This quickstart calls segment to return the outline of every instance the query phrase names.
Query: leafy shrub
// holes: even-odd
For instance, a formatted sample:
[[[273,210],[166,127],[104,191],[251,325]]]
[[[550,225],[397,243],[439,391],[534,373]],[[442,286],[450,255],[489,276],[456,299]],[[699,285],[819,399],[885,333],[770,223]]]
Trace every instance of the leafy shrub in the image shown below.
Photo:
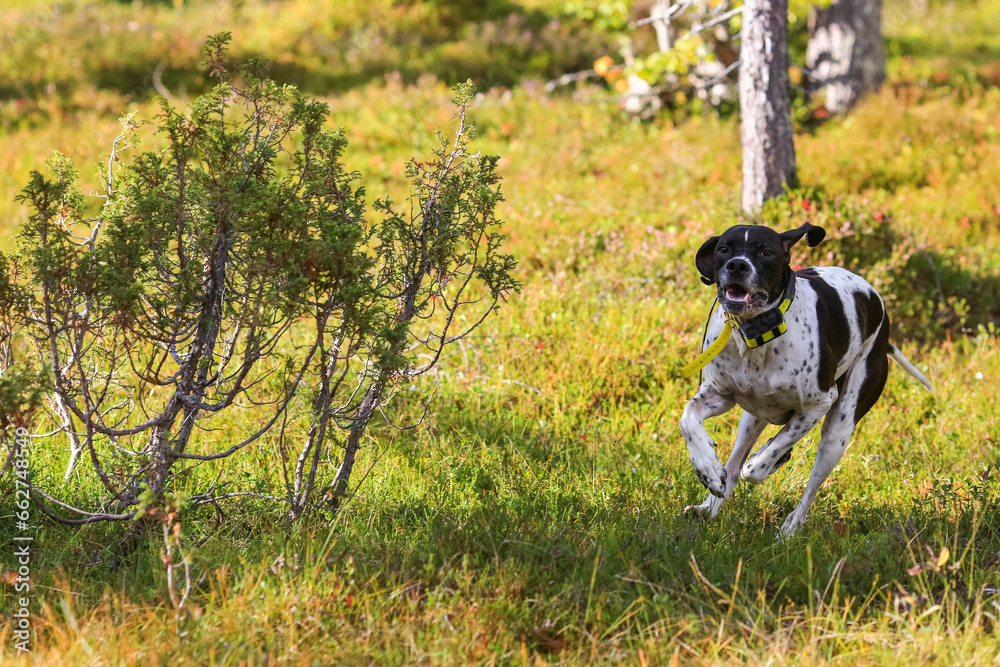
[[[739,57],[742,16],[739,3],[717,2],[664,4],[663,8],[654,3],[630,3],[623,0],[575,0],[566,4],[565,15],[586,24],[595,32],[615,41],[622,57],[619,65],[613,68],[613,58],[607,53],[593,67],[618,93],[631,89],[626,77],[636,76],[649,83],[664,105],[683,114],[690,110],[698,114],[706,105],[726,114],[735,110],[735,82]],[[788,12],[789,49],[792,63],[803,63],[808,38],[807,22],[811,6],[829,4],[824,0],[816,4],[791,0]],[[794,96],[797,121],[810,115],[805,97],[797,92]],[[661,29],[670,35],[665,42],[653,32],[654,19],[665,11],[670,15]],[[793,85],[801,82],[802,70],[794,67],[790,73]]]
[[[138,122],[127,116],[101,177],[104,203],[97,218],[87,219],[73,164],[59,155],[49,161],[50,180],[35,172],[21,196],[34,211],[19,237],[20,252],[8,265],[20,267],[19,279],[0,282],[1,305],[15,308],[14,326],[36,342],[37,361],[50,377],[52,416],[72,445],[66,477],[86,454],[102,495],[94,512],[75,506],[34,485],[35,500],[48,516],[70,523],[136,519],[173,501],[167,495],[181,492],[174,467],[182,462],[195,466],[232,457],[280,425],[279,448],[290,519],[297,519],[312,505],[315,488],[324,485],[333,508],[346,496],[354,458],[370,420],[383,410],[400,382],[433,369],[443,349],[480,325],[518,283],[510,276],[515,260],[501,252],[494,209],[502,199],[495,157],[470,153],[465,111],[475,91],[471,83],[456,87],[457,130],[453,141],[441,135],[433,159],[408,165],[411,196],[403,212],[390,200],[377,201],[380,222],[369,222],[364,191],[341,160],[347,142],[343,131],[327,129],[328,107],[270,79],[265,59],[251,59],[238,69],[240,84],[223,62],[230,35],[222,32],[207,42],[207,65],[221,83],[183,112],[163,101],[157,125],[167,145],[123,163],[124,153],[136,145]],[[236,427],[235,445],[216,449],[198,433],[225,423],[225,413],[242,404],[263,418]],[[192,504],[216,503],[218,483],[209,483],[188,498]],[[337,472],[323,471],[321,463],[338,447],[345,449]],[[307,422],[300,445],[290,442],[299,418]]]

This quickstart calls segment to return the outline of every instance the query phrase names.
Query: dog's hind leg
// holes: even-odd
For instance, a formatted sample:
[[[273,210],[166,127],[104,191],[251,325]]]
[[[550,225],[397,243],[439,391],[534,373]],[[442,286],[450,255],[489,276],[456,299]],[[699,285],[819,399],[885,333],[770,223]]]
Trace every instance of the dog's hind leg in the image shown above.
[[[726,484],[723,498],[710,494],[702,504],[685,508],[685,512],[691,511],[712,518],[716,516],[723,503],[732,493],[739,480],[739,472],[749,453],[767,424],[765,420],[759,418],[744,410],[739,425],[732,452],[725,466],[726,474]]]
[[[836,388],[832,388],[828,394],[824,395],[823,400],[796,414],[785,424],[775,437],[770,440],[743,464],[741,471],[741,477],[751,483],[760,484],[789,460],[792,447],[813,428],[817,425],[837,398]]]
[[[884,345],[869,345],[868,353],[850,368],[840,396],[827,414],[824,422],[813,468],[804,494],[797,507],[785,520],[780,533],[785,536],[792,534],[805,523],[811,505],[819,489],[842,458],[858,421],[865,415],[879,397],[884,387],[888,372],[888,362]]]
[[[842,458],[854,429],[853,414],[853,405],[847,405],[845,401],[839,400],[830,410],[823,425],[821,441],[818,445],[814,465],[804,495],[795,509],[784,521],[780,531],[782,536],[788,536],[792,534],[805,523],[811,505],[819,489]]]

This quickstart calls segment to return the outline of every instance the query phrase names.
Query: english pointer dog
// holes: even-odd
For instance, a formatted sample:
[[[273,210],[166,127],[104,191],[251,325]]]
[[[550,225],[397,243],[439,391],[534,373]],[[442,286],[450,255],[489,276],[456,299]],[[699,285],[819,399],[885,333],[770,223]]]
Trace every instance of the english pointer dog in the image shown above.
[[[704,353],[684,370],[689,377],[704,369],[704,380],[682,414],[680,425],[694,470],[710,493],[705,502],[690,509],[713,518],[741,478],[758,485],[790,459],[793,446],[825,417],[813,468],[802,500],[781,526],[781,535],[790,535],[803,525],[818,490],[844,454],[855,427],[880,397],[886,381],[890,358],[933,393],[932,385],[889,340],[889,320],[881,298],[866,280],[840,267],[816,267],[795,271],[790,268],[790,248],[803,237],[814,247],[825,238],[825,230],[807,223],[797,229],[780,233],[763,226],[738,225],[705,242],[696,255],[696,266],[706,285],[718,284],[718,308],[710,320]],[[704,427],[705,420],[729,411],[738,404],[743,410],[731,455],[724,467],[715,453],[715,444]],[[747,456],[768,423],[783,427],[753,456]]]

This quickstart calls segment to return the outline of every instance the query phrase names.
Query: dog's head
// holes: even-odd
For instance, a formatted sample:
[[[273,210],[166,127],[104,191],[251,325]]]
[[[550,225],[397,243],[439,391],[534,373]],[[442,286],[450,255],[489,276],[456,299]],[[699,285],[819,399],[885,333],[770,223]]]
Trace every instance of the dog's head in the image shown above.
[[[706,285],[718,284],[718,298],[723,309],[734,316],[753,317],[779,298],[786,284],[785,277],[790,258],[790,248],[804,236],[810,248],[821,242],[825,236],[825,229],[806,223],[797,229],[780,233],[763,226],[741,225],[732,227],[721,235],[711,238],[702,245],[696,256],[696,265]]]

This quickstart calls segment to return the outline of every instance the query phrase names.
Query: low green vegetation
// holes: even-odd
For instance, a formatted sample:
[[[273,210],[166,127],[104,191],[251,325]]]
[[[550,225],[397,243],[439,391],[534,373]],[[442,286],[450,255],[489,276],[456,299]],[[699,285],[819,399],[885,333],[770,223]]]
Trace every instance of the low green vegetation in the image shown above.
[[[702,240],[739,220],[740,142],[736,118],[686,113],[633,124],[597,84],[550,94],[527,82],[591,64],[558,60],[510,67],[506,87],[485,87],[469,111],[477,151],[499,155],[505,200],[497,209],[524,288],[427,375],[395,395],[392,421],[415,422],[434,395],[420,428],[402,432],[373,421],[352,478],[361,485],[336,517],[316,511],[289,527],[282,502],[244,496],[180,512],[177,544],[190,556],[191,594],[179,612],[172,603],[159,534],[123,560],[119,525],[67,527],[43,520],[32,547],[33,653],[18,657],[12,639],[13,588],[0,597],[2,659],[32,664],[624,664],[987,663],[1000,654],[996,631],[1000,584],[1000,427],[996,407],[1000,399],[1000,172],[999,3],[886,3],[890,76],[886,86],[846,117],[824,120],[803,112],[796,141],[801,189],[769,205],[763,218],[781,230],[809,221],[828,229],[827,241],[794,257],[797,264],[842,264],[868,277],[887,300],[896,343],[937,386],[933,396],[894,367],[882,400],[861,424],[843,461],[817,496],[808,524],[789,540],[776,541],[778,527],[804,491],[818,431],[805,438],[786,467],[760,487],[741,486],[713,522],[700,522],[682,512],[707,494],[692,473],[676,423],[695,386],[678,372],[697,352],[712,293],[699,282],[692,258]],[[220,9],[159,3],[63,5],[61,21],[90,15],[95,30],[66,29],[21,77],[6,66],[2,87],[25,86],[0,112],[0,248],[6,252],[29,211],[12,200],[56,148],[77,162],[83,184],[98,187],[91,165],[110,149],[124,111],[151,120],[156,108],[146,95],[96,83],[98,67],[84,66],[73,95],[46,94],[41,82],[75,53],[89,63],[102,34],[110,57],[129,63],[129,46],[99,23],[163,25],[165,45],[189,39],[192,53],[239,10],[243,28],[233,28],[237,53],[272,55],[279,75],[286,52],[302,71],[337,72],[290,37],[321,14],[294,2],[275,16],[274,6],[249,2]],[[453,130],[450,84],[475,72],[439,70],[419,82],[392,58],[426,66],[393,50],[377,75],[306,89],[329,104],[333,126],[344,126],[346,167],[361,172],[369,200],[406,197],[405,162],[432,156],[435,128]],[[556,14],[552,3],[393,3],[374,1],[327,12],[328,25],[352,26],[379,11],[441,25],[457,53],[478,44],[466,24]],[[221,471],[226,491],[281,495],[280,441],[265,438],[227,465],[174,477],[175,493],[194,493]],[[36,443],[31,465],[36,477],[58,487],[69,453],[62,436]],[[245,405],[201,437],[212,448],[234,441],[261,419],[261,412]],[[739,417],[736,411],[708,423],[725,456]],[[80,471],[66,492],[92,498],[96,481]],[[29,54],[31,34],[6,23],[6,41]],[[16,531],[5,499],[0,537],[8,546]],[[0,551],[0,578],[16,569],[11,546]],[[182,105],[181,80],[162,79]],[[0,481],[1,497],[14,497],[9,474]],[[187,93],[198,91],[191,63]],[[430,30],[418,22],[400,34]],[[145,149],[161,140],[146,133]]]

